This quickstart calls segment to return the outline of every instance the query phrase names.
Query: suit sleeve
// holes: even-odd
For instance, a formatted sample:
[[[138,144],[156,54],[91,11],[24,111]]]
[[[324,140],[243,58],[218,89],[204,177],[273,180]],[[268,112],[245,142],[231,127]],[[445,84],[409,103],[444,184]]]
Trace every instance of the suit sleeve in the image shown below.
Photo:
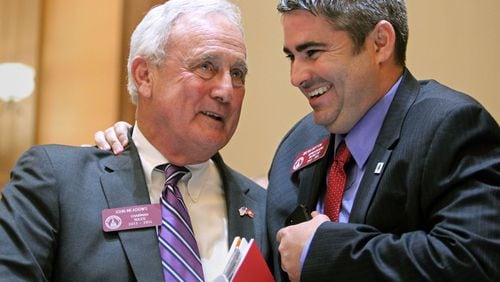
[[[457,108],[442,118],[425,147],[426,152],[423,160],[408,161],[406,174],[400,175],[393,181],[380,183],[403,186],[412,197],[408,197],[404,205],[413,209],[403,209],[408,220],[391,230],[384,230],[369,222],[362,224],[338,224],[329,222],[322,224],[315,234],[300,277],[306,281],[332,279],[341,281],[500,281],[498,266],[500,262],[500,226],[499,222],[500,208],[500,136],[498,126],[485,110],[476,106]],[[391,212],[388,208],[385,214],[370,214],[371,218],[392,217]],[[411,154],[413,149],[405,149],[405,154]],[[395,204],[386,202],[387,206]]]
[[[54,176],[52,163],[43,147],[34,147],[22,155],[11,173],[10,180],[3,189],[0,204],[0,276],[7,281],[39,281],[50,280],[56,244],[58,216],[58,209],[57,182]]]

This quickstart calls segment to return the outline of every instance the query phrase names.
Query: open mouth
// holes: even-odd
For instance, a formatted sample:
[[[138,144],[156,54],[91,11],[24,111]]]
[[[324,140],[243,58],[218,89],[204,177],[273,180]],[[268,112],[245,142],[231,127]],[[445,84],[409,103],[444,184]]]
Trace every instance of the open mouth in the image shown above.
[[[215,113],[207,111],[203,111],[205,112],[201,112],[205,115],[217,121],[223,121],[223,120],[222,116],[219,115]]]
[[[307,93],[307,95],[310,99],[318,97],[327,92],[331,87],[332,86],[324,86]]]

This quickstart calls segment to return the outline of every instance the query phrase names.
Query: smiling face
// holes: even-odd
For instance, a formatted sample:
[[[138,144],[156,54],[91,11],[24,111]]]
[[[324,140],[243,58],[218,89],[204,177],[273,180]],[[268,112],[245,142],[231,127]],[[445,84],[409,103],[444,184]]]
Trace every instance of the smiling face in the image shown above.
[[[206,161],[228,142],[234,133],[238,123],[245,91],[244,83],[247,71],[246,62],[246,51],[242,33],[238,27],[219,14],[213,13],[202,17],[181,16],[173,27],[166,48],[166,58],[160,66],[156,67],[140,58],[136,62],[139,80],[144,83],[138,83],[139,97],[137,120],[141,130],[151,143],[170,161],[178,165],[184,165]],[[141,72],[141,67],[147,69],[147,75]]]
[[[378,60],[371,35],[368,36],[362,49],[358,53],[354,52],[354,44],[348,33],[344,31],[335,30],[332,25],[323,17],[314,15],[304,10],[294,10],[283,15],[284,42],[284,51],[291,62],[291,82],[294,86],[298,87],[308,100],[313,112],[315,123],[324,126],[331,132],[337,134],[347,133],[362,117],[369,109],[384,93],[380,91],[378,79]]]

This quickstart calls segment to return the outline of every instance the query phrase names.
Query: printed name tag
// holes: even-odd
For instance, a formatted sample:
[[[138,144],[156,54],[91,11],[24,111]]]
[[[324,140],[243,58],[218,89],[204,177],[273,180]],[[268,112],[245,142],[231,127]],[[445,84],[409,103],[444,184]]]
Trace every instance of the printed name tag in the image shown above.
[[[306,150],[298,154],[296,158],[293,163],[292,169],[292,173],[322,158],[325,154],[327,150],[329,142],[329,138],[324,139],[321,143],[317,144]]]
[[[109,209],[104,209],[102,212],[102,222],[103,230],[106,232],[143,228],[161,225],[161,208],[160,204],[148,204],[146,205],[140,205]]]

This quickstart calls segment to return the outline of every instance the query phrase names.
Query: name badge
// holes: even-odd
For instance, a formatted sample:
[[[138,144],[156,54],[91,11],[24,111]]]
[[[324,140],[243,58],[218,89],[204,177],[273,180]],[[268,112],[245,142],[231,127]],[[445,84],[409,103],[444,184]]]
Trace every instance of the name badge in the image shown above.
[[[294,161],[293,164],[291,171],[293,173],[306,166],[322,158],[326,153],[330,139],[326,137],[323,141],[300,153],[298,155]]]
[[[102,212],[102,227],[105,232],[109,232],[133,229],[143,228],[161,225],[162,218],[161,217],[161,208],[160,204],[148,204],[146,205],[140,205],[108,209],[104,209]]]

